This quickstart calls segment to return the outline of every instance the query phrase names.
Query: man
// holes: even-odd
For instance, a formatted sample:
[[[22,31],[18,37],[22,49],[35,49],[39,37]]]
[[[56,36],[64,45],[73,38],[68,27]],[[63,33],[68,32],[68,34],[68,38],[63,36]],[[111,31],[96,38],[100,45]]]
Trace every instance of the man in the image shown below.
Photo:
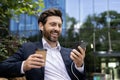
[[[25,75],[27,80],[85,80],[84,63],[85,54],[85,50],[83,50],[79,45],[78,47],[80,51],[80,52],[74,49],[73,50],[71,49],[65,48],[61,46],[58,40],[58,38],[60,35],[62,31],[62,25],[63,21],[62,18],[62,14],[60,10],[53,8],[46,10],[43,12],[41,14],[38,20],[39,28],[42,32],[42,39],[38,42],[33,43],[31,42],[23,44],[22,46],[16,53],[6,60],[0,63],[0,76],[3,77],[12,77],[21,76]],[[36,54],[36,49],[39,49],[37,48],[42,49],[42,48],[47,49],[47,52],[46,61],[44,61],[43,56],[39,54]]]

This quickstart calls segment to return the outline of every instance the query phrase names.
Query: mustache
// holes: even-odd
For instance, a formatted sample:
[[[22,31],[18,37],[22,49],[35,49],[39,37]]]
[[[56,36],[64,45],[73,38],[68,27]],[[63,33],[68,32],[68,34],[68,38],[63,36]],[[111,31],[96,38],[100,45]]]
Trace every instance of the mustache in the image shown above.
[[[51,33],[57,33],[59,36],[60,32],[56,30],[52,30]]]

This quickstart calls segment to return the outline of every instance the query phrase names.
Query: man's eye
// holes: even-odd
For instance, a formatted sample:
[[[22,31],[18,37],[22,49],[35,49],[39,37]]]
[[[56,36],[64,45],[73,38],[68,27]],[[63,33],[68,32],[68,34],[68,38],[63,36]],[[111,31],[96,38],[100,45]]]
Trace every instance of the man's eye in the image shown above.
[[[51,26],[56,26],[56,23],[50,23]]]
[[[61,24],[58,25],[61,29],[62,25]]]
[[[62,27],[62,24],[52,23],[49,24],[54,27],[57,26],[60,28]]]

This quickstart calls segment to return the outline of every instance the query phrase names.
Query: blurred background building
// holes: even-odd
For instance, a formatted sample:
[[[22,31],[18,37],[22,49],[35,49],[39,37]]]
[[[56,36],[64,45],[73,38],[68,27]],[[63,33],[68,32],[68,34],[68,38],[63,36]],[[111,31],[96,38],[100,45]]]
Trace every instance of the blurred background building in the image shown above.
[[[15,18],[12,18],[10,21],[10,28],[11,34],[18,35],[16,36],[23,37],[27,37],[32,36],[39,33],[38,24],[37,22],[38,18],[37,16],[31,16],[27,14],[22,14],[19,16],[15,16]],[[44,2],[44,9],[42,10],[47,9],[52,7],[57,8],[61,10],[63,14],[63,22],[64,20],[63,25],[63,30],[65,27],[65,21],[66,23],[65,19],[65,15],[66,11],[65,8],[66,10],[65,5],[65,0],[43,0]]]

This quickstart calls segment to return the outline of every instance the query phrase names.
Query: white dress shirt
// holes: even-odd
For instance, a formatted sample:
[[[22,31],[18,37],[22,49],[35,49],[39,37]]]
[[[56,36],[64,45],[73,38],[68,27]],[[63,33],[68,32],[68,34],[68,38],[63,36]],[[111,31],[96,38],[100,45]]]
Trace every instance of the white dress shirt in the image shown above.
[[[52,48],[44,39],[42,39],[43,43],[43,46],[46,50],[47,48],[47,53],[45,67],[45,74],[44,79],[47,80],[71,80],[70,77],[69,77],[65,67],[65,65],[61,56],[60,52],[61,46],[60,48],[59,42],[57,46],[57,47]]]
[[[61,53],[60,54],[61,47],[59,43],[60,42],[58,42],[56,47],[52,48],[45,40],[46,39],[42,38],[43,46],[44,49],[47,49],[46,61],[45,66],[45,73],[44,80],[71,80],[69,76],[65,67],[65,65],[62,58]],[[75,66],[78,71],[83,72],[84,71],[84,67],[85,66],[78,68]],[[23,66],[24,60],[21,67],[21,73],[24,73],[23,68]]]

